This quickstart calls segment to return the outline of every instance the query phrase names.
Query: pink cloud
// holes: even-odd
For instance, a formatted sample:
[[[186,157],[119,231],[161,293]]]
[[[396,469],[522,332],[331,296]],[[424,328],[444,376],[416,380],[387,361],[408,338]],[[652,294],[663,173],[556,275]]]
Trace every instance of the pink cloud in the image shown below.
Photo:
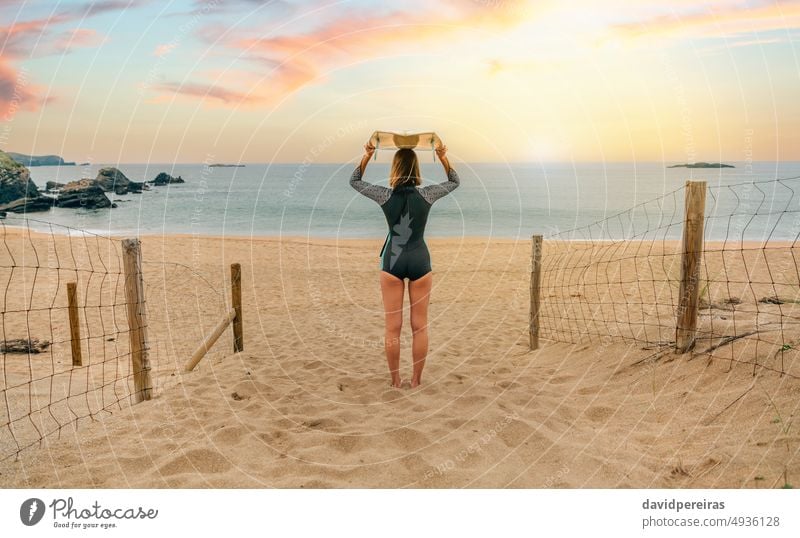
[[[28,56],[31,50],[35,45],[46,33],[50,25],[55,25],[68,21],[70,18],[63,15],[56,16],[44,19],[36,19],[14,23],[8,26],[0,27],[0,40],[3,44],[0,56],[7,59]]]
[[[10,122],[18,110],[36,110],[43,101],[37,96],[39,88],[31,85],[24,72],[18,72],[0,58],[0,121],[5,122]]]
[[[797,28],[800,24],[800,1],[775,1],[751,7],[744,5],[716,9],[710,7],[703,11],[685,15],[660,15],[639,22],[617,25],[612,28],[615,32],[629,38],[654,37],[723,37],[742,34]]]
[[[511,2],[503,8],[487,7],[477,2],[459,2],[449,0],[433,13],[429,10],[373,15],[368,15],[338,12],[336,18],[311,31],[267,38],[253,37],[227,37],[223,27],[211,26],[199,29],[197,36],[217,46],[222,45],[236,51],[238,55],[267,67],[266,71],[247,77],[249,86],[262,96],[258,102],[273,103],[304,86],[324,79],[322,73],[354,62],[402,52],[424,51],[459,34],[466,36],[485,31],[501,31],[521,22],[520,10],[530,7],[521,2]]]
[[[238,104],[252,104],[257,103],[263,99],[258,96],[227,89],[221,86],[192,83],[167,82],[156,85],[155,89],[166,92],[175,94],[186,97],[197,98],[208,101],[216,101],[225,105]],[[156,102],[164,101],[163,96],[160,98],[156,98]]]
[[[100,45],[105,41],[105,37],[92,29],[78,28],[59,34],[48,46],[46,50],[43,54],[63,54],[68,53],[77,48],[95,47]]]
[[[74,48],[98,46],[103,43],[105,38],[92,29],[76,28],[56,33],[53,29],[59,25],[105,13],[128,9],[144,3],[148,0],[106,0],[90,2],[68,7],[49,17],[16,22],[0,27],[0,110],[5,117],[12,110],[34,110],[46,100],[38,96],[41,89],[31,83],[21,84],[24,78],[13,63],[24,58],[70,53]],[[17,5],[13,1],[3,0],[1,5]]]
[[[159,57],[163,57],[167,55],[178,46],[174,43],[168,43],[166,44],[161,44],[156,47],[152,55]]]

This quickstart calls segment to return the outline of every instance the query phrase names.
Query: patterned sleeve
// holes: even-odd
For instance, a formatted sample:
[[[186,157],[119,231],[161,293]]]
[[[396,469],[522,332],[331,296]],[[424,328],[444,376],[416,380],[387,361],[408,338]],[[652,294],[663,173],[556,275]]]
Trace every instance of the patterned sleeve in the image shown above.
[[[361,179],[361,171],[360,166],[356,166],[350,180],[350,185],[361,194],[375,201],[380,205],[382,205],[388,201],[392,193],[392,190],[386,187],[376,185],[366,182]]]
[[[454,168],[450,168],[448,175],[448,181],[424,187],[420,189],[420,193],[429,204],[433,204],[437,200],[447,195],[460,185],[460,179]]]

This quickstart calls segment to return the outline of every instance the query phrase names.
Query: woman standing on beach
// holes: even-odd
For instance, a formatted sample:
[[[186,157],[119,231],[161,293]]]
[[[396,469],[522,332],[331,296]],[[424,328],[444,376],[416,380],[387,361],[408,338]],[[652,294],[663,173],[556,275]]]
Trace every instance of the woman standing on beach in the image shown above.
[[[450,165],[444,146],[436,150],[449,181],[420,188],[421,178],[416,153],[411,149],[399,149],[394,156],[390,173],[389,188],[368,183],[361,179],[376,148],[369,142],[364,148],[365,154],[351,176],[350,185],[360,193],[377,202],[383,210],[389,229],[381,254],[380,281],[385,313],[385,351],[393,387],[399,388],[402,384],[399,372],[400,352],[400,336],[402,324],[402,310],[405,287],[405,278],[409,278],[409,298],[411,305],[411,312],[413,371],[410,384],[412,388],[419,386],[428,350],[428,307],[432,282],[430,255],[423,236],[429,212],[433,203],[453,191],[460,183],[457,173]]]

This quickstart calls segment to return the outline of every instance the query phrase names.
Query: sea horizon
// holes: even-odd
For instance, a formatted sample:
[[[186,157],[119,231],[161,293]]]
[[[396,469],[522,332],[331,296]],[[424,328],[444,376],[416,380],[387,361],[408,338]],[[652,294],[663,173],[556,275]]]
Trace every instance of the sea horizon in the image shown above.
[[[150,162],[131,164],[95,163],[90,165],[36,166],[29,168],[34,183],[42,190],[48,180],[63,183],[85,177],[93,178],[102,167],[115,166],[133,181],[150,181],[160,172],[182,177],[186,183],[155,187],[140,194],[107,194],[117,208],[90,210],[58,208],[27,214],[33,229],[43,230],[50,223],[108,236],[182,234],[209,236],[250,237],[385,238],[386,224],[378,205],[354,192],[348,182],[355,162],[246,164],[242,167],[209,167],[207,163],[183,164]],[[646,229],[653,212],[637,216],[634,207],[663,198],[666,204],[658,207],[663,217],[673,219],[684,203],[674,194],[689,180],[706,180],[710,188],[722,188],[726,197],[720,200],[717,214],[738,213],[747,218],[758,207],[776,207],[794,200],[794,190],[777,190],[746,199],[746,208],[733,192],[749,183],[764,181],[781,186],[775,179],[800,177],[800,161],[726,161],[735,168],[667,168],[662,161],[594,162],[554,162],[527,163],[453,163],[461,178],[461,187],[433,206],[426,237],[483,237],[526,239],[534,234],[553,235],[588,226],[622,212],[633,211],[628,224],[618,230],[604,230],[592,239],[627,239],[658,232]],[[771,211],[761,221],[749,222],[741,240],[760,241],[770,232],[772,239],[793,240],[797,235],[791,222],[775,224]],[[420,157],[423,185],[446,180],[440,164]],[[364,179],[385,186],[390,164],[380,158],[369,165]],[[731,230],[710,230],[708,240],[725,239]],[[663,234],[663,240],[679,238],[679,228],[672,226]]]

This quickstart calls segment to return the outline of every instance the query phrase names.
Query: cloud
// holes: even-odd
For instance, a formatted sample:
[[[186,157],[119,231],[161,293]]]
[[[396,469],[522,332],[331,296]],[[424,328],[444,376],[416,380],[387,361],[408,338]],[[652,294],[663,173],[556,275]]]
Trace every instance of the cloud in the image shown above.
[[[154,49],[153,55],[159,57],[163,57],[167,55],[173,51],[177,47],[177,43],[168,43],[164,44],[160,44]]]
[[[644,19],[638,22],[614,25],[611,29],[617,34],[628,39],[655,38],[697,38],[720,37],[797,28],[800,24],[800,1],[776,1],[763,3],[753,6],[741,4],[720,9],[709,7],[702,10],[682,15],[678,14],[660,15]]]
[[[315,14],[314,19],[324,21],[311,31],[267,37],[238,37],[244,32],[238,31],[234,36],[225,26],[209,25],[197,30],[196,36],[215,47],[223,46],[234,52],[237,58],[243,58],[268,69],[248,78],[249,87],[263,90],[260,103],[272,103],[308,84],[322,81],[324,72],[356,62],[398,53],[411,53],[434,50],[430,47],[448,41],[458,35],[473,39],[483,31],[497,32],[519,23],[521,10],[528,9],[528,5],[521,2],[510,2],[502,8],[478,2],[461,2],[454,0],[446,0],[433,7],[365,15],[363,10],[342,13],[340,6],[336,6],[334,19],[325,21],[324,15],[331,11],[325,10]]]
[[[0,121],[5,122],[10,122],[18,110],[36,110],[43,100],[37,96],[39,88],[31,86],[24,71],[19,72],[10,66],[0,58]]]
[[[226,105],[238,104],[252,104],[260,102],[262,98],[258,96],[227,89],[221,86],[193,83],[164,82],[154,86],[155,89],[187,97],[198,98],[208,101],[216,101]],[[155,99],[158,101],[163,101],[163,97]]]
[[[163,16],[168,17],[190,17],[207,14],[211,12],[218,13],[234,13],[241,16],[249,16],[255,13],[262,14],[268,14],[277,17],[287,17],[297,12],[299,8],[290,2],[279,0],[197,0],[191,4],[192,8],[169,12]],[[303,0],[307,5],[311,0]]]
[[[73,16],[89,17],[109,12],[123,11],[146,4],[149,0],[106,0],[97,2],[89,2],[79,5],[76,9],[72,10]]]
[[[75,29],[63,32],[57,35],[49,45],[45,47],[45,51],[41,55],[60,54],[65,54],[71,52],[77,48],[95,47],[101,45],[107,38],[92,29],[80,28]]]
[[[58,15],[47,18],[16,22],[4,27],[0,27],[0,42],[4,43],[0,51],[0,57],[7,58],[15,58],[28,56],[30,52],[47,32],[49,25],[55,25],[71,20],[63,15]]]
[[[98,46],[104,41],[104,37],[94,30],[85,28],[76,28],[56,33],[49,31],[49,26],[53,25],[53,19],[39,19],[24,22],[0,29],[0,36],[5,36],[5,45],[0,56],[6,60],[36,57],[67,53],[76,48]]]
[[[18,109],[35,110],[45,100],[37,96],[42,89],[32,84],[20,82],[27,79],[23,72],[12,64],[26,58],[68,53],[79,47],[92,47],[101,45],[106,38],[94,30],[85,28],[75,28],[58,31],[57,26],[75,21],[82,21],[90,17],[110,12],[125,10],[145,3],[150,0],[104,0],[84,3],[64,8],[50,17],[13,22],[5,26],[0,26],[0,111],[5,116]],[[0,6],[5,7],[24,3],[7,0],[0,0]]]
[[[782,37],[774,37],[770,38],[740,39],[725,40],[725,42],[715,45],[698,49],[698,53],[703,54],[713,54],[726,52],[731,49],[744,47],[759,46],[788,43],[790,39]]]

